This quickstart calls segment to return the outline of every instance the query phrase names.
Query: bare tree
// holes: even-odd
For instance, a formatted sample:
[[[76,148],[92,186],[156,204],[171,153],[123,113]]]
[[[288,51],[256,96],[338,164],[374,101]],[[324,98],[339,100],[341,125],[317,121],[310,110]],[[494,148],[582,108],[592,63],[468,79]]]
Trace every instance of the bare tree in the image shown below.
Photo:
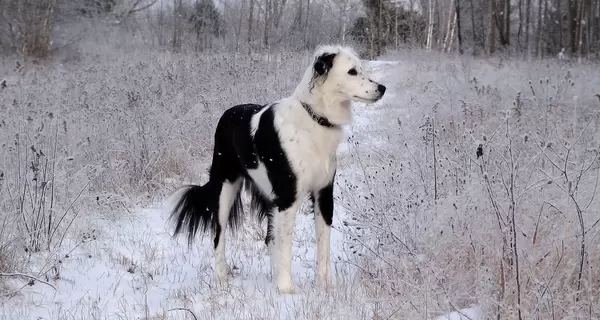
[[[454,31],[454,27],[455,15],[456,11],[455,9],[454,0],[449,0],[451,1],[449,9],[448,20],[448,22],[445,34],[442,50],[443,52],[448,51],[452,32]]]
[[[578,41],[577,46],[577,51],[578,59],[580,62],[583,55],[583,42],[584,36],[583,38],[584,28],[584,5],[585,1],[583,0],[579,0],[579,9],[577,15],[578,16],[577,23],[577,37]]]
[[[179,49],[181,48],[183,28],[183,18],[182,14],[183,10],[183,0],[174,0],[173,13],[173,31],[171,44],[174,49]]]
[[[496,28],[495,24],[496,18],[495,4],[494,0],[488,0],[488,14],[489,22],[488,31],[486,39],[486,45],[488,54],[493,54],[495,51],[496,32]]]
[[[434,20],[433,20],[435,8],[434,6],[436,2],[434,2],[431,0],[429,0],[428,13],[428,21],[427,32],[426,49],[431,51],[432,47],[434,23]]]
[[[250,55],[252,48],[251,42],[252,43],[253,28],[253,24],[254,16],[253,18],[254,12],[254,0],[249,0],[249,7],[248,28],[247,35],[248,51]]]
[[[473,0],[470,0],[471,16],[471,20],[473,40],[473,46],[478,46],[479,44],[478,38],[477,35],[475,19],[475,10]]]
[[[263,41],[264,47],[268,49],[269,45],[269,32],[271,21],[270,13],[272,9],[271,8],[271,4],[273,0],[265,0],[264,19],[263,26],[264,24],[263,35]]]
[[[7,27],[5,32],[8,36],[10,44],[10,48],[15,50],[22,56],[24,60],[33,59],[45,59],[50,53],[54,20],[54,12],[57,2],[56,0],[7,0],[0,2],[2,6],[2,16],[3,22]]]
[[[536,39],[536,45],[537,49],[536,50],[538,58],[541,59],[542,55],[542,38],[543,20],[542,9],[543,5],[542,0],[538,0],[538,8],[537,23],[536,34],[537,32]]]
[[[462,41],[461,27],[460,12],[460,0],[455,0],[456,22],[457,33],[458,43],[458,50],[460,54],[463,54]]]
[[[530,34],[530,26],[531,8],[531,4],[532,0],[527,0],[526,5],[526,14],[525,31],[525,35],[526,39],[525,40],[526,51],[526,55],[529,59],[531,57],[531,53]]]
[[[572,53],[577,53],[577,30],[579,25],[577,15],[578,17],[577,8],[578,8],[577,4],[577,0],[568,0],[568,9],[569,25],[570,47]]]
[[[123,23],[127,19],[134,15],[136,13],[147,9],[154,5],[159,0],[135,0],[131,3],[125,2],[123,4],[125,8],[123,12],[119,14],[118,20],[117,24]],[[179,0],[174,0],[177,1]]]

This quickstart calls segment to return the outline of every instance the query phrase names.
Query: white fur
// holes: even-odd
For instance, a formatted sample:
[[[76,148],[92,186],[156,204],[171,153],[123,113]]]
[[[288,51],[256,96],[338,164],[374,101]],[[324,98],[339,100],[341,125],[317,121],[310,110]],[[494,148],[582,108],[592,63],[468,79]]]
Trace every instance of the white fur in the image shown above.
[[[276,264],[274,277],[276,282],[277,288],[280,293],[291,294],[295,292],[292,280],[291,271],[292,249],[292,243],[295,220],[296,215],[300,202],[298,201],[285,211],[277,212],[274,216],[275,237],[274,252],[276,256],[275,259]]]
[[[281,100],[277,107],[277,111],[275,115],[275,125],[278,129],[283,148],[297,177],[297,195],[305,195],[311,191],[319,190],[327,185],[332,180],[336,165],[336,156],[337,148],[341,141],[343,132],[340,128],[326,128],[316,123],[297,100],[290,98]]]
[[[259,165],[257,169],[252,169],[248,170],[248,173],[253,180],[259,187],[261,192],[270,199],[274,198],[273,197],[273,188],[269,179],[267,175],[267,171],[264,163],[259,161]]]
[[[222,227],[217,247],[215,249],[215,277],[218,283],[227,279],[227,274],[229,270],[229,267],[225,259],[225,232],[230,213],[230,209],[233,204],[236,195],[241,185],[242,180],[241,179],[233,183],[225,182],[223,183],[219,199],[219,208],[218,217],[219,223]]]
[[[318,206],[315,206],[315,221],[317,245],[316,256],[316,268],[317,284],[323,288],[327,288],[331,285],[330,264],[330,248],[331,226],[328,226],[325,222]]]

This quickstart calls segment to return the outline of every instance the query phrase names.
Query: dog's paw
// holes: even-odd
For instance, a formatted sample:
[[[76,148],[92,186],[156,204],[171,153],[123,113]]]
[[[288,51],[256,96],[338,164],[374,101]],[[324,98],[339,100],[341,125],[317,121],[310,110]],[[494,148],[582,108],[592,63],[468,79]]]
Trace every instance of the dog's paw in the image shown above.
[[[230,278],[230,275],[227,273],[223,274],[219,273],[216,273],[214,277],[214,279],[216,284],[222,284],[227,283]]]
[[[291,279],[286,279],[284,280],[280,279],[277,283],[277,292],[280,294],[295,294],[296,292],[295,288]]]
[[[231,269],[228,265],[220,265],[222,266],[218,266],[215,270],[214,277],[215,281],[217,284],[224,283],[228,281],[232,274]]]
[[[277,291],[279,294],[288,295],[292,295],[296,294],[296,288],[295,290],[294,286],[286,287],[279,287],[278,285],[277,290]]]

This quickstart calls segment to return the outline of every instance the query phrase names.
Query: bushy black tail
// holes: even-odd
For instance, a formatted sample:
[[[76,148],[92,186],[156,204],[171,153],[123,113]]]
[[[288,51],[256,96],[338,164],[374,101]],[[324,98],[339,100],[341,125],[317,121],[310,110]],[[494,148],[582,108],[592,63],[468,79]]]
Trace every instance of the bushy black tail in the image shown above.
[[[174,237],[182,232],[187,234],[188,244],[191,245],[195,237],[199,227],[201,227],[203,233],[206,233],[209,229],[214,232],[218,229],[218,211],[219,197],[222,185],[221,183],[215,183],[210,181],[202,186],[194,185],[186,186],[187,190],[183,194],[177,202],[170,215],[169,220],[175,224]]]

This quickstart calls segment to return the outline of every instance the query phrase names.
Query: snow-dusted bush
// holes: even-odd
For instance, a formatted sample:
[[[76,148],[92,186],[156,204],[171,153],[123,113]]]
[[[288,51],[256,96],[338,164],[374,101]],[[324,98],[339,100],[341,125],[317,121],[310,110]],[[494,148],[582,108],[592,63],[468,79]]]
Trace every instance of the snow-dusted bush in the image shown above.
[[[352,162],[358,162],[360,170],[339,183],[342,192],[339,200],[350,215],[345,224],[353,238],[348,248],[352,264],[358,258],[365,285],[371,287],[373,298],[391,297],[383,317],[401,314],[403,318],[430,317],[446,311],[479,304],[489,318],[515,319],[580,317],[593,318],[600,316],[598,305],[600,271],[596,267],[600,261],[598,181],[600,171],[598,102],[591,89],[600,82],[596,75],[585,66],[563,68],[550,61],[527,63],[519,61],[490,62],[441,59],[433,54],[422,60],[411,55],[399,56],[400,63],[387,72],[391,96],[374,119],[368,136],[383,139],[351,142]],[[357,132],[356,137],[367,136]]]

